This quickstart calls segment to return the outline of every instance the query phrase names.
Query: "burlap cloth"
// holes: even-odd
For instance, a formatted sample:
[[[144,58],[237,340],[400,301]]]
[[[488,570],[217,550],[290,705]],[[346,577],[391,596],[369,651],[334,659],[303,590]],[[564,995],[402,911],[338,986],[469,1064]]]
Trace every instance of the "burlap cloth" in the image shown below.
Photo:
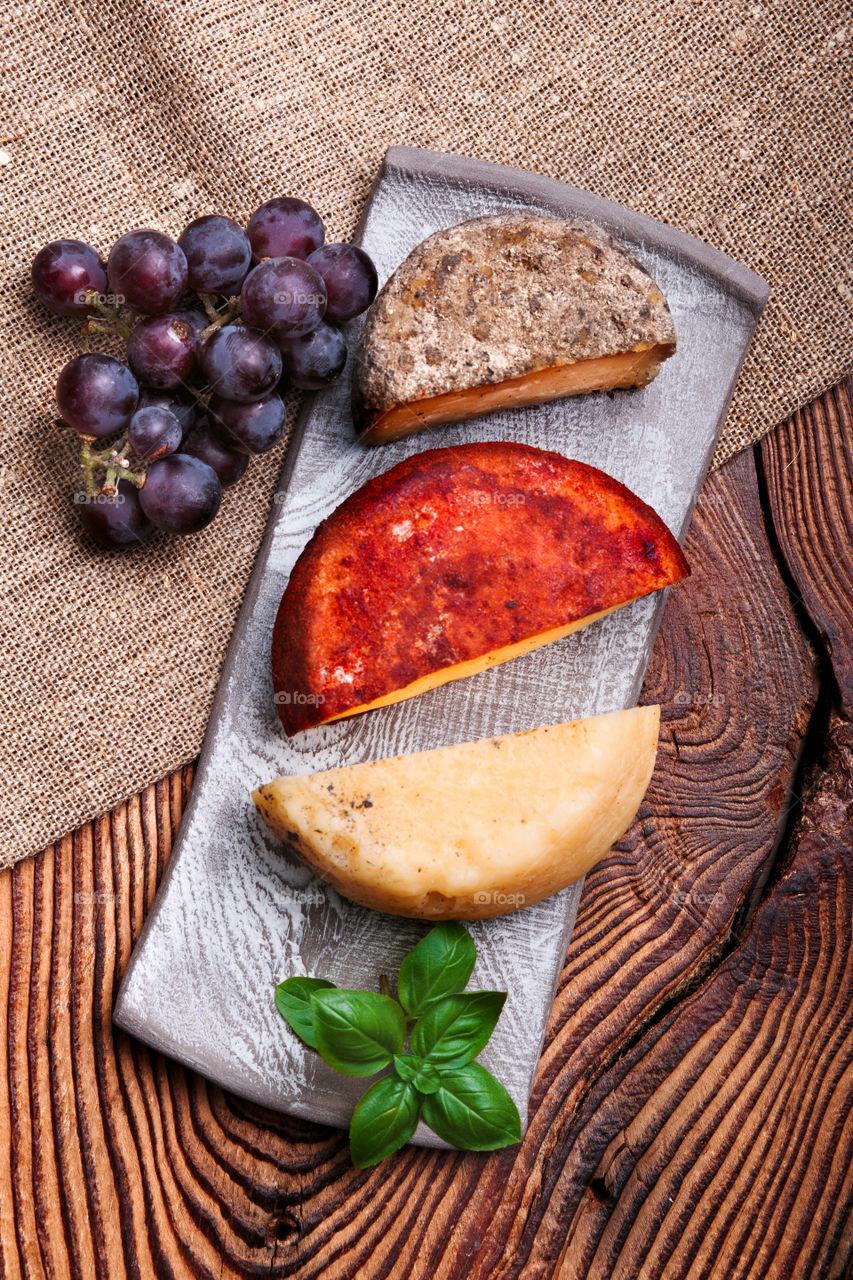
[[[227,642],[265,523],[282,450],[255,462],[210,529],[190,539],[159,540],[127,555],[97,554],[78,537],[72,438],[54,426],[53,385],[62,362],[83,347],[78,324],[50,317],[30,300],[27,269],[36,250],[58,236],[79,236],[106,252],[117,233],[146,224],[177,234],[187,221],[209,211],[245,218],[261,200],[284,193],[302,194],[324,214],[331,239],[349,235],[384,149],[393,142],[420,145],[518,165],[571,182],[692,232],[760,272],[774,287],[715,461],[722,461],[842,375],[851,361],[850,76],[853,18],[847,4],[744,4],[681,0],[630,4],[519,0],[515,3],[346,0],[327,4],[222,0],[9,4],[2,5],[3,119],[0,154],[4,262],[0,479],[6,547],[0,566],[3,606],[1,866],[10,864],[193,757],[199,748]]]

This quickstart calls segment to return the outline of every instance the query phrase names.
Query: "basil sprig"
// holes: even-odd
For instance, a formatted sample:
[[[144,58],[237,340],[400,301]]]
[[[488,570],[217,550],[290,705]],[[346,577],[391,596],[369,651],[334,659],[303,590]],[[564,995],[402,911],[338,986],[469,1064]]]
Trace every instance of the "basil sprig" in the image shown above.
[[[341,989],[321,978],[293,977],[276,986],[275,998],[277,1009],[293,1031],[334,1069],[349,1076],[364,1077],[389,1070],[368,1089],[357,1104],[350,1127],[350,1153],[357,1168],[375,1165],[409,1141],[421,1119],[447,1143],[469,1150],[489,1151],[521,1141],[520,1113],[503,1085],[474,1060],[491,1037],[506,999],[506,992],[464,992],[476,959],[476,947],[468,931],[459,923],[449,922],[434,927],[403,959],[398,980],[398,1001],[382,993]]]

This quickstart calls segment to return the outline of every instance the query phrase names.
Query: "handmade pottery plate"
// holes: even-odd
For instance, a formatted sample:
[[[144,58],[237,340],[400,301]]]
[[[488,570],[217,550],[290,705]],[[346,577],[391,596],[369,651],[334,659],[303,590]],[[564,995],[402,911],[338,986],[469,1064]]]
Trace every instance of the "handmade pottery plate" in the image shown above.
[[[313,771],[634,706],[665,602],[663,593],[640,600],[587,629],[514,661],[403,703],[286,739],[276,716],[269,667],[272,622],[292,565],[318,523],[354,489],[415,451],[474,440],[518,440],[593,464],[620,480],[655,508],[682,540],[716,445],[732,391],[769,289],[760,278],[702,242],[608,201],[544,177],[460,157],[393,147],[380,167],[355,239],[373,256],[383,281],[421,239],[444,227],[487,213],[527,208],[594,221],[628,244],[664,291],[675,319],[679,349],[645,390],[590,395],[497,414],[374,449],[357,444],[350,420],[348,378],[308,401],[289,448],[272,515],[228,654],[188,809],[162,885],[125,974],[114,1013],[117,1025],[247,1099],[312,1120],[345,1125],[365,1083],[337,1075],[294,1037],[274,1008],[274,985],[294,973],[322,976],[344,986],[377,989],[380,973],[395,974],[402,956],[429,926],[363,909],[345,901],[286,854],[256,813],[249,792],[278,774]],[[509,991],[504,1013],[480,1061],[506,1085],[524,1117],[581,890],[580,883],[553,898],[511,915],[471,924],[479,958],[470,986]],[[444,1145],[422,1126],[413,1141]]]

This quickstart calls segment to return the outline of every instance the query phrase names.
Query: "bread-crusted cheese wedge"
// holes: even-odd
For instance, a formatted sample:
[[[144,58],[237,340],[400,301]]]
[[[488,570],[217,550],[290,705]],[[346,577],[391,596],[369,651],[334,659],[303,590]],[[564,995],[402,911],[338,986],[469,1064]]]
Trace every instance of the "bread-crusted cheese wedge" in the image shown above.
[[[555,894],[585,874],[627,830],[645,794],[654,767],[659,729],[659,706],[646,706],[582,720],[304,776],[281,777],[253,793],[264,820],[287,846],[346,898],[387,913],[432,919],[475,919],[505,914]]]
[[[445,683],[474,674],[563,637],[623,605],[681,579],[690,572],[677,541],[657,514],[624,486],[601,471],[554,453],[517,443],[485,442],[427,451],[410,457],[363,486],[323,521],[297,561],[281,601],[273,633],[272,668],[278,714],[288,734],[409,698]]]
[[[582,222],[525,212],[481,217],[436,233],[417,246],[385,284],[367,315],[355,364],[352,413],[362,441],[379,444],[430,427],[475,417],[498,409],[522,406],[585,392],[647,385],[676,347],[673,319],[661,290],[625,247],[601,229]]]

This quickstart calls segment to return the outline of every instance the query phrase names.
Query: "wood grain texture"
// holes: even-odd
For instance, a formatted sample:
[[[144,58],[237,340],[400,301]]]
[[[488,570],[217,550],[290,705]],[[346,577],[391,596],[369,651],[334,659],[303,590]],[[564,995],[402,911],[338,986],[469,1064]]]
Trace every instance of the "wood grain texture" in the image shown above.
[[[847,718],[853,718],[853,380],[848,379],[800,411],[765,438],[759,447],[773,523],[786,564],[808,613],[825,644],[839,690],[841,706]]]
[[[826,747],[813,653],[800,631],[766,541],[752,456],[746,453],[715,476],[704,489],[688,543],[695,574],[684,592],[671,595],[643,694],[668,706],[658,766],[646,804],[619,850],[588,879],[537,1079],[530,1130],[520,1149],[484,1156],[407,1149],[374,1171],[358,1173],[349,1165],[344,1135],[244,1103],[112,1030],[109,1016],[117,982],[166,863],[193,771],[183,771],[0,879],[0,1276],[249,1277],[585,1277],[843,1277],[853,1262],[853,976],[850,923],[853,906],[853,728],[834,713]],[[792,779],[804,805],[790,831],[785,792]]]
[[[753,918],[748,935],[694,994],[672,1011],[597,1083],[583,1118],[572,1134],[572,1151],[560,1174],[568,1186],[581,1171],[589,1186],[575,1201],[558,1270],[561,1279],[605,1280],[614,1276],[708,1276],[815,1277],[848,1275],[853,1235],[853,894],[853,726],[836,715],[832,722],[823,762],[812,777],[791,843],[792,856]]]

